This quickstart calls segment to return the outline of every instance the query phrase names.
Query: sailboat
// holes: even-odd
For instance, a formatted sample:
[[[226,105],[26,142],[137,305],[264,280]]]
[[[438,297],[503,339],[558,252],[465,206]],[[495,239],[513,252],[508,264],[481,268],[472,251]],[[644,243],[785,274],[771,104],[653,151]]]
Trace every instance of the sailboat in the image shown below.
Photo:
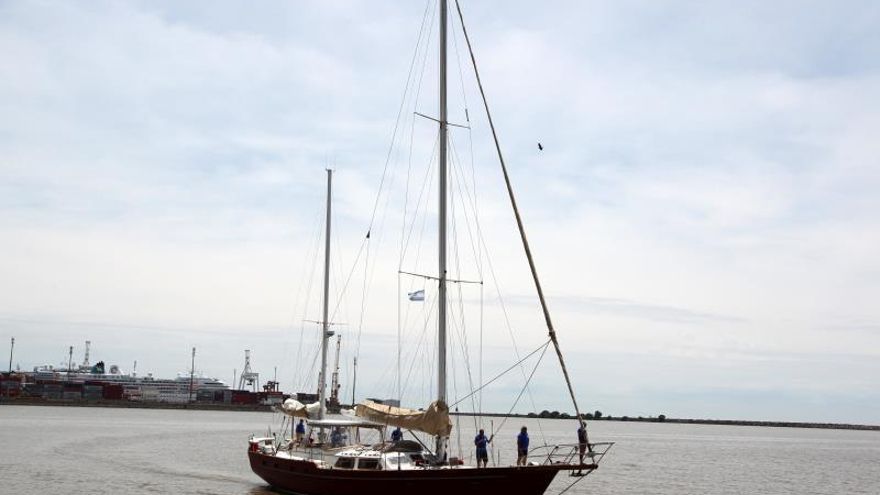
[[[447,0],[439,0],[439,99],[438,138],[439,192],[438,228],[438,273],[430,279],[437,283],[437,396],[429,406],[417,410],[369,401],[362,402],[346,414],[327,414],[326,381],[328,342],[335,333],[330,329],[328,297],[329,289],[332,171],[327,171],[326,219],[321,357],[317,403],[305,405],[290,399],[281,408],[291,419],[291,423],[308,421],[309,434],[281,440],[275,436],[251,437],[248,442],[248,458],[253,471],[275,489],[306,495],[357,495],[406,491],[421,495],[494,492],[533,495],[543,494],[559,472],[582,476],[594,471],[612,443],[590,443],[586,436],[586,425],[580,412],[533,260],[476,67],[475,72],[524,249],[542,308],[550,339],[556,352],[583,434],[581,443],[566,445],[542,445],[528,451],[525,461],[514,466],[470,466],[449,454],[449,441],[453,428],[447,398],[447,274],[447,137],[449,123],[447,119]],[[433,436],[434,444],[430,447],[419,440],[403,440],[400,436],[386,442],[386,430],[391,427],[401,428]],[[376,442],[361,441],[368,438],[379,438]],[[464,35],[470,49],[466,29]]]

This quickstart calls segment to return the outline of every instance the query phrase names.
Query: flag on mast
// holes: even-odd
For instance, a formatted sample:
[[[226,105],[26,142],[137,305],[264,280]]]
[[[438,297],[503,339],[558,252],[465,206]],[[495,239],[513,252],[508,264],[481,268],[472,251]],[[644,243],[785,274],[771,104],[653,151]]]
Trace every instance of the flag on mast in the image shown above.
[[[423,290],[416,290],[418,291],[410,292],[408,293],[408,297],[410,301],[424,301],[425,299],[425,291]]]

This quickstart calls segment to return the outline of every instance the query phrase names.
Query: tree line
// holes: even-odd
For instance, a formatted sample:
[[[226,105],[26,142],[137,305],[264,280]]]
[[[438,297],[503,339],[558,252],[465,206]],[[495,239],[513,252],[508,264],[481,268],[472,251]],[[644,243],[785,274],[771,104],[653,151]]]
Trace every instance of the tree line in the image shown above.
[[[631,421],[665,422],[666,418],[666,414],[661,414],[655,417],[651,416],[647,417],[639,416],[635,417],[623,416],[615,417],[603,414],[599,409],[591,413],[582,413],[581,416],[583,420],[608,420]],[[573,419],[575,416],[565,412],[544,410],[539,413],[531,412],[526,416],[532,418],[567,419]]]

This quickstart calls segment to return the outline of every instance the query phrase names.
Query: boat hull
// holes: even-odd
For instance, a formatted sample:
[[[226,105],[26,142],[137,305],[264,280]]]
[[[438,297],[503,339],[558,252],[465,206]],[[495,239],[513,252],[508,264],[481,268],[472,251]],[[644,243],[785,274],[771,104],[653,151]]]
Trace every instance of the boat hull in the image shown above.
[[[280,458],[258,452],[249,451],[249,458],[252,470],[274,488],[302,495],[357,495],[387,493],[417,493],[421,495],[439,495],[479,493],[498,493],[522,495],[543,494],[557,473],[564,470],[577,470],[578,466],[566,465],[544,465],[540,466],[445,469],[425,469],[394,471],[375,471],[320,468],[311,461]]]

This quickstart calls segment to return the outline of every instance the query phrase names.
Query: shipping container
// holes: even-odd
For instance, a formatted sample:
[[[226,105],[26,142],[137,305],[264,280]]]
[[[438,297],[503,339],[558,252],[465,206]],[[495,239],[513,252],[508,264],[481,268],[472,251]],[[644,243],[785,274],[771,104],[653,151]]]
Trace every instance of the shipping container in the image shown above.
[[[114,384],[109,384],[103,387],[103,398],[109,400],[122,400],[124,387],[122,385]]]
[[[23,394],[30,397],[41,397],[43,394],[43,384],[30,383],[32,384],[25,384]]]
[[[0,382],[0,396],[7,397],[17,397],[22,395],[22,384],[17,381],[8,380],[6,381]]]
[[[237,390],[232,392],[231,404],[259,404],[259,394],[246,391],[239,391]]]

